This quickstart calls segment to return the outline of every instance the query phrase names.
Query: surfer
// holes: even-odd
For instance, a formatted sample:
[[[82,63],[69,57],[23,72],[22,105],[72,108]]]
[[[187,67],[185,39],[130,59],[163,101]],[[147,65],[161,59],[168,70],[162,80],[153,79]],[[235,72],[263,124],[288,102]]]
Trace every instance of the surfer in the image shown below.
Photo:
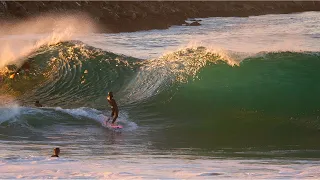
[[[50,157],[59,157],[60,149],[61,148],[54,148],[54,154]]]
[[[41,103],[40,105],[40,103],[37,99],[37,102],[36,100],[34,105],[37,107],[43,107]]]
[[[27,76],[28,75],[29,75],[31,65],[30,67],[30,60],[25,62],[24,62],[20,68],[13,74],[9,77],[12,79],[14,78],[16,74],[18,74],[23,70]]]
[[[118,108],[116,101],[113,98],[113,94],[112,92],[108,92],[108,94],[107,98],[108,102],[111,107],[112,112],[111,114],[111,118],[113,118],[112,124],[114,125],[115,122],[118,116],[119,111]],[[108,122],[110,119],[109,117]]]

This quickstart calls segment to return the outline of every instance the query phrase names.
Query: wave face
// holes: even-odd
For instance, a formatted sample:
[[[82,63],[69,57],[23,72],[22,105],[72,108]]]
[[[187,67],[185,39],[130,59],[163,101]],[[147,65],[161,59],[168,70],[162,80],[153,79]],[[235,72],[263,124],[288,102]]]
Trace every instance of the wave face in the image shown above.
[[[3,78],[1,92],[7,96],[14,97],[25,106],[31,106],[35,100],[39,100],[44,104],[51,107],[74,108],[85,107],[99,109],[106,109],[105,97],[108,91],[113,91],[122,109],[126,111],[130,117],[142,124],[152,124],[166,127],[161,137],[167,139],[167,145],[178,146],[175,142],[180,141],[183,147],[184,142],[190,146],[233,145],[245,146],[249,144],[286,144],[316,146],[319,136],[320,122],[319,118],[320,100],[318,93],[320,89],[319,76],[320,56],[319,52],[264,52],[252,55],[212,51],[202,47],[183,49],[152,60],[143,60],[100,50],[78,42],[72,41],[41,48],[24,60],[32,62],[31,74],[27,77],[22,73],[13,79],[9,79],[10,73],[15,69],[14,65],[2,70]]]
[[[168,139],[177,138],[175,134],[184,134],[186,144],[196,147],[211,146],[208,144],[223,145],[229,144],[243,146],[255,144],[264,145],[268,144],[280,146],[290,144],[314,147],[320,148],[316,142],[320,135],[320,111],[320,97],[318,93],[320,89],[320,85],[318,81],[320,74],[317,69],[320,65],[319,53],[275,52],[277,53],[263,53],[244,59],[239,66],[231,66],[223,62],[214,64],[210,63],[201,69],[197,74],[198,79],[180,85],[179,89],[169,101],[159,105],[156,110],[161,109],[163,114],[170,117],[175,120],[174,124],[174,128],[168,130]],[[157,99],[157,102],[168,98],[170,93],[165,93]]]
[[[29,77],[24,74],[17,76],[12,80],[7,77],[13,73],[9,70],[13,71],[17,68],[11,65],[6,73],[6,77],[2,91],[6,91],[8,94],[15,95],[24,103],[28,104],[33,102],[37,99],[51,106],[75,106],[77,107],[92,103],[92,100],[96,100],[98,97],[105,96],[109,90],[118,91],[122,84],[126,83],[127,77],[132,75],[136,69],[134,64],[138,59],[117,55],[110,52],[106,52],[90,47],[78,42],[66,42],[51,46],[42,48],[37,51],[24,60],[31,62],[32,66]]]

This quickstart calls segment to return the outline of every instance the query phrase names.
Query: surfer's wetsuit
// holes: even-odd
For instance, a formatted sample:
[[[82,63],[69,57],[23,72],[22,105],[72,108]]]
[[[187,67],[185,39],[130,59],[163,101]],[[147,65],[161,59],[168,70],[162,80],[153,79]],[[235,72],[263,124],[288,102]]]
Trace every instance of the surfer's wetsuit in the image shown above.
[[[61,148],[54,148],[54,154],[50,157],[59,157],[60,149]]]
[[[112,118],[113,116],[113,119],[112,123],[113,125],[116,120],[118,116],[119,111],[118,108],[118,107],[114,99],[113,100],[113,96],[112,92],[109,92],[107,99],[109,104],[110,104],[112,112],[111,115]]]
[[[36,107],[43,107],[42,104],[39,103],[39,101],[36,101],[35,104]]]
[[[22,66],[16,71],[16,74],[20,72],[21,70],[25,70],[23,71],[28,75],[30,71],[30,66],[31,68],[30,63],[31,62],[27,61],[25,62],[24,62]]]
[[[15,73],[10,76],[11,79],[14,78],[16,74],[18,74],[23,71],[25,74],[25,75],[29,75],[31,66],[30,63],[32,62],[29,60],[25,62],[24,62],[21,67],[16,70]]]

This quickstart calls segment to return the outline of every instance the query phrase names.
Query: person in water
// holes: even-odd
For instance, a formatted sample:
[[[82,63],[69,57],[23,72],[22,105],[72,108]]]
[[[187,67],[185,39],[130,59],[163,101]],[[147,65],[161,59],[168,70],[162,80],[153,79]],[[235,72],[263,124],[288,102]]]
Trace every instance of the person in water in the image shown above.
[[[28,75],[30,71],[30,66],[31,68],[30,63],[29,61],[25,61],[27,62],[23,63],[23,65],[19,68],[17,72],[21,72],[19,71],[24,70],[27,75]]]
[[[54,148],[54,154],[50,157],[59,157],[60,149],[61,148]]]
[[[36,100],[34,105],[37,107],[43,107],[41,103],[40,105],[40,103],[37,99],[37,102]]]
[[[113,98],[113,93],[111,92],[109,92],[107,98],[108,102],[111,107],[112,112],[111,114],[111,118],[113,118],[112,124],[114,125],[115,122],[118,117],[119,112],[118,107],[116,102]],[[109,118],[108,122],[110,120]]]
[[[24,71],[26,75],[29,75],[31,65],[30,67],[30,61],[25,61],[27,62],[24,62],[20,68],[13,74],[9,77],[12,79],[14,78],[16,74],[19,74],[23,69],[23,73]]]

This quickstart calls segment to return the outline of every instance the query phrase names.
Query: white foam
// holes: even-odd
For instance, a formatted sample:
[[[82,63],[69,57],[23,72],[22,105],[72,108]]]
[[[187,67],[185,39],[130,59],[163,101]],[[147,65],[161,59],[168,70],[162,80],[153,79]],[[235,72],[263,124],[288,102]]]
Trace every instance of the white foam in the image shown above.
[[[18,116],[19,118],[20,112],[21,112],[18,104],[14,99],[14,98],[6,96],[0,96],[0,124],[4,122],[16,119]]]
[[[99,123],[103,126],[104,123],[109,117],[105,115],[104,114],[103,112],[92,108],[83,107],[74,109],[64,109],[60,107],[56,107],[55,110],[63,112],[68,114],[76,118],[80,118],[85,117],[94,120]],[[138,127],[138,125],[134,122],[130,121],[128,116],[126,112],[120,112],[117,121],[120,124],[124,126],[123,131],[133,131],[137,129]]]

